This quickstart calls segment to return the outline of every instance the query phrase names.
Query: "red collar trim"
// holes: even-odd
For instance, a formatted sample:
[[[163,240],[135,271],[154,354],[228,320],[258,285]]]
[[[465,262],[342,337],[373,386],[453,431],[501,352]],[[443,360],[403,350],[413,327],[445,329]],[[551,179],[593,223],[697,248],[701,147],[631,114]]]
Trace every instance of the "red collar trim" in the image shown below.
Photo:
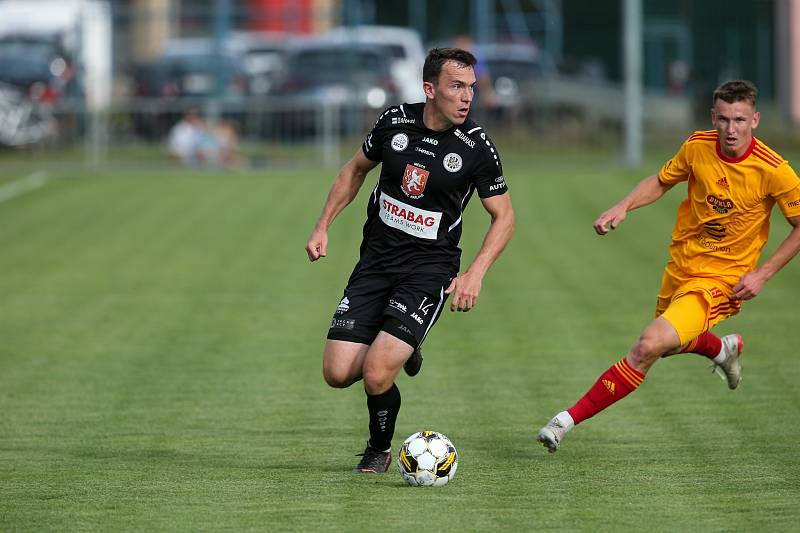
[[[718,136],[716,143],[716,151],[719,158],[728,163],[738,163],[746,159],[752,152],[756,144],[756,139],[754,135],[751,139],[751,142],[746,151],[740,156],[736,158],[732,158],[725,155],[721,150],[720,140]]]

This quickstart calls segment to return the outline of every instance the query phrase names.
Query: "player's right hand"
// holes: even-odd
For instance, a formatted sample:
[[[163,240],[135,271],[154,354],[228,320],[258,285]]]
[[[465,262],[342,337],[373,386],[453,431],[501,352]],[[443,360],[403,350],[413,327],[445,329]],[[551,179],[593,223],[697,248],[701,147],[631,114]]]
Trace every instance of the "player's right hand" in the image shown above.
[[[601,214],[595,221],[593,225],[594,229],[598,235],[605,235],[616,228],[626,217],[627,210],[621,207],[615,206]]]
[[[327,232],[318,230],[315,230],[312,234],[307,243],[305,248],[310,262],[313,262],[327,255],[327,243],[328,241]]]

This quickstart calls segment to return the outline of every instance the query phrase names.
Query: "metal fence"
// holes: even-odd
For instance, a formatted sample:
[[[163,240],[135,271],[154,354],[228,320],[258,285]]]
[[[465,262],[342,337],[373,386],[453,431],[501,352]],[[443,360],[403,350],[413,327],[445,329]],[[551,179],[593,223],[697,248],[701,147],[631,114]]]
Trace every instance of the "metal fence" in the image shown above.
[[[412,0],[390,6],[377,2],[297,2],[140,0],[128,2],[73,0],[77,3],[104,4],[108,10],[91,10],[91,17],[108,16],[110,68],[107,105],[94,105],[88,95],[93,79],[87,52],[90,42],[80,36],[81,28],[94,26],[81,21],[60,32],[71,40],[67,53],[72,71],[71,88],[56,98],[39,98],[33,89],[4,81],[0,86],[0,145],[7,149],[85,146],[89,162],[101,161],[119,148],[134,145],[158,146],[152,157],[164,158],[172,130],[186,114],[196,113],[211,131],[222,125],[244,151],[259,152],[259,145],[307,146],[308,162],[336,165],[353,140],[364,136],[383,107],[403,102],[403,92],[397,86],[410,75],[392,73],[395,90],[374,101],[349,98],[358,90],[355,83],[315,89],[315,95],[291,87],[279,93],[269,87],[280,80],[280,70],[267,71],[262,60],[259,80],[249,71],[245,90],[234,87],[238,70],[226,70],[225,57],[236,48],[231,42],[258,29],[274,43],[304,42],[343,23],[360,22],[420,27],[419,38],[424,45],[449,43],[459,32],[526,49],[537,57],[526,68],[530,71],[518,79],[512,71],[494,72],[491,79],[493,98],[480,97],[473,114],[494,136],[504,136],[509,144],[545,143],[618,142],[626,111],[621,82],[613,64],[621,48],[617,34],[622,14],[607,15],[611,0],[580,9],[567,1],[487,2],[472,0],[457,20],[436,31],[437,9],[450,2],[431,4],[420,16],[420,2]],[[681,1],[669,9],[645,3],[645,132],[685,131],[704,118],[693,82],[693,63],[709,63],[711,51],[697,51],[696,19]],[[185,71],[183,78],[209,90],[182,92],[168,84],[148,93],[147,68],[158,63],[174,44],[209,47],[202,73]],[[763,44],[765,34],[773,35],[772,1],[757,0],[755,13],[761,51],[771,53],[772,48]],[[748,47],[740,46],[725,58],[726,75],[748,75],[730,66],[745,63]],[[728,26],[731,35],[747,37],[750,19],[743,15]],[[580,44],[586,35],[596,38],[603,31],[602,45],[591,51]],[[601,13],[615,22],[605,30],[587,18]],[[282,19],[264,11],[266,5],[286,4]],[[678,58],[683,68],[661,76]],[[0,19],[9,12],[5,6],[13,0],[0,1]],[[762,62],[757,76],[772,79]],[[387,47],[384,62],[394,61]],[[653,49],[653,36],[664,36]],[[0,27],[0,59],[4,38]],[[675,87],[675,75],[683,85]]]

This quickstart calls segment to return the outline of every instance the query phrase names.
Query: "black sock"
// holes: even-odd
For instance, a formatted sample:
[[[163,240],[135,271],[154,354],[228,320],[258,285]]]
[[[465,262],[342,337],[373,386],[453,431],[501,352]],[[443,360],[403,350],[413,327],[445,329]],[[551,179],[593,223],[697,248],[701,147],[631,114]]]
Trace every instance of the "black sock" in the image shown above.
[[[390,449],[395,427],[395,423],[401,404],[401,395],[395,383],[394,385],[382,394],[374,395],[367,394],[367,405],[369,412],[369,428],[370,434],[369,445],[373,448],[382,451]]]

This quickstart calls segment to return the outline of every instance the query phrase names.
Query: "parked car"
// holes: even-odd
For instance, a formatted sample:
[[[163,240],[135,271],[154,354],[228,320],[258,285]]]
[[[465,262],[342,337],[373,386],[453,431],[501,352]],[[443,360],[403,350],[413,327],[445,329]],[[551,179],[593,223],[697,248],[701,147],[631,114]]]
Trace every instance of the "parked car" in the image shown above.
[[[284,68],[287,51],[293,38],[292,34],[281,32],[236,32],[231,35],[226,44],[228,49],[242,58],[243,69],[248,79],[250,95],[262,95],[269,92],[276,78]]]
[[[56,104],[64,98],[75,93],[74,72],[71,60],[55,36],[47,34],[7,34],[0,37],[0,81],[16,88],[36,102],[44,104]]]
[[[402,103],[400,92],[392,77],[391,64],[386,59],[386,50],[377,46],[355,43],[337,43],[322,39],[313,39],[294,45],[287,55],[286,68],[270,94],[270,98],[284,109],[281,119],[288,122],[288,126],[300,133],[310,133],[316,130],[317,119],[324,114],[324,109],[334,107],[340,110],[339,122],[341,130],[348,133],[355,133],[363,129],[363,120],[354,117],[363,117],[366,109],[374,122],[374,112],[389,105]]]
[[[133,117],[134,130],[139,134],[149,138],[163,136],[171,124],[175,123],[184,112],[193,108],[201,108],[212,98],[219,104],[221,112],[233,118],[240,118],[244,113],[244,108],[249,91],[249,81],[244,69],[241,57],[226,49],[217,54],[212,40],[203,38],[174,39],[168,43],[163,54],[154,62],[134,68],[134,88],[133,95],[136,99]],[[218,92],[217,87],[218,75],[224,85]]]
[[[538,47],[532,44],[514,43],[487,43],[475,45],[474,50],[475,54],[484,64],[491,80],[495,94],[497,107],[502,108],[517,107],[530,104],[534,86],[539,80],[555,75],[555,68]]]
[[[170,41],[161,57],[153,63],[142,65],[136,69],[136,96],[146,98],[150,97],[170,99],[215,96],[217,76],[221,74],[224,85],[220,92],[223,98],[229,100],[242,99],[248,92],[248,82],[241,57],[224,48],[219,55],[219,60],[212,40],[203,38],[189,38]]]
[[[324,38],[339,43],[357,43],[379,48],[383,51],[385,60],[389,62],[390,70],[395,83],[400,91],[400,99],[405,102],[419,102],[424,101],[425,97],[422,87],[422,69],[426,54],[420,35],[416,30],[403,27],[371,25],[348,27],[338,27],[324,34]]]

